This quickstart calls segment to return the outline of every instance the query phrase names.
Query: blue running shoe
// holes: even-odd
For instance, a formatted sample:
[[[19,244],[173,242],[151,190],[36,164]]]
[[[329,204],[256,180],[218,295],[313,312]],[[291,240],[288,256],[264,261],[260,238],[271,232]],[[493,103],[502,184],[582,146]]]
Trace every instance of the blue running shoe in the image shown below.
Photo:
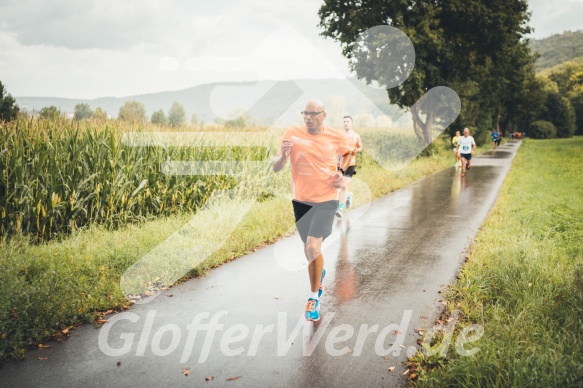
[[[322,296],[323,292],[323,281],[326,274],[326,270],[327,269],[323,268],[321,278],[320,284],[318,292],[318,298],[320,298]]]
[[[306,320],[314,321],[318,321],[320,319],[319,306],[319,302],[317,299],[309,298],[305,309],[305,316]]]

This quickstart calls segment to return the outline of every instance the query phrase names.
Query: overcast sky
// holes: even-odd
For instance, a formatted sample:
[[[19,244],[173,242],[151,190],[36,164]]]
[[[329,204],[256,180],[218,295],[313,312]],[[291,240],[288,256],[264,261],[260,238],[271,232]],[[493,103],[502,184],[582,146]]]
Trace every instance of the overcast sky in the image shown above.
[[[347,62],[341,57],[338,43],[319,36],[317,11],[321,2],[316,0],[208,0],[0,0],[0,79],[13,96],[46,96],[80,98],[93,98],[107,96],[122,96],[181,89],[209,82],[266,79],[313,78],[342,77],[348,75]],[[529,5],[532,12],[531,24],[535,29],[534,37],[538,38],[568,30],[583,29],[583,0],[530,0]]]

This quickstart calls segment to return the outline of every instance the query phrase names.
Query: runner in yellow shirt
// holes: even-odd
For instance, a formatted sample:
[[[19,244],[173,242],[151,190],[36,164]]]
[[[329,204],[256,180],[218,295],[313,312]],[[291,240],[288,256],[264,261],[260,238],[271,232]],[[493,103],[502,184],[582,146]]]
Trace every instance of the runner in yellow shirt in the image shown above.
[[[461,166],[461,159],[459,151],[458,153],[458,148],[460,137],[460,131],[456,131],[455,135],[452,139],[452,146],[454,154],[455,160],[455,165],[456,167]]]

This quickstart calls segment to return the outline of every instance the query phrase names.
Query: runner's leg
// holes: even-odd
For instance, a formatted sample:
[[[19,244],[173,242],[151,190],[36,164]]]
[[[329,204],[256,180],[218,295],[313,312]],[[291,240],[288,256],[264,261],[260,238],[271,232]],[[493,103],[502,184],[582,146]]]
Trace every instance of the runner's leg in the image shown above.
[[[349,193],[348,187],[351,182],[351,177],[347,176],[343,176],[344,183],[344,187],[340,189],[340,204],[344,207],[347,198]]]
[[[322,237],[316,238],[317,237],[308,236],[307,241],[305,245],[305,252],[309,263],[308,268],[310,282],[311,292],[318,292],[319,287],[322,274],[322,271],[324,267],[324,259],[321,250],[323,239]]]

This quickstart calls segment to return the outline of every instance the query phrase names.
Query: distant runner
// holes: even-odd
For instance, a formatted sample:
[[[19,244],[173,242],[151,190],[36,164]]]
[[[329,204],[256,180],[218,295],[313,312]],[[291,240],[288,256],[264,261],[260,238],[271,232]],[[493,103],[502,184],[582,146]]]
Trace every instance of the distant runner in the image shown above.
[[[340,165],[339,170],[343,173],[344,185],[340,190],[339,206],[335,216],[342,218],[344,207],[350,208],[353,200],[353,195],[347,190],[352,178],[356,173],[356,154],[362,151],[362,142],[360,136],[352,130],[353,120],[351,116],[345,116],[343,119],[344,132],[343,133],[350,151],[345,155],[340,158]]]
[[[498,131],[495,129],[494,129],[491,134],[492,140],[493,150],[495,151],[497,146],[499,146],[501,141],[500,135]]]
[[[458,151],[460,154],[462,162],[462,177],[465,177],[466,168],[469,171],[472,157],[472,153],[475,153],[476,149],[476,144],[474,138],[471,136],[469,136],[469,129],[464,127],[463,133],[463,137],[460,138],[458,146]]]
[[[323,103],[314,100],[308,101],[302,114],[306,126],[290,128],[284,134],[278,154],[273,160],[272,165],[274,173],[282,170],[289,157],[292,171],[292,201],[296,225],[304,245],[304,252],[309,264],[308,269],[311,288],[305,310],[305,319],[317,322],[320,318],[320,308],[319,299],[323,291],[322,283],[326,273],[321,247],[323,240],[331,234],[334,215],[338,207],[338,190],[344,183],[342,175],[337,169],[337,155],[345,155],[349,150],[345,143],[345,137],[341,132],[323,125],[326,114]]]
[[[458,131],[457,130],[455,135],[452,139],[452,148],[454,153],[455,161],[455,165],[456,167],[461,166],[461,160],[460,155],[458,151],[458,148],[460,136],[460,132]]]
[[[513,138],[513,132],[509,132],[508,135],[509,141],[512,142]]]

